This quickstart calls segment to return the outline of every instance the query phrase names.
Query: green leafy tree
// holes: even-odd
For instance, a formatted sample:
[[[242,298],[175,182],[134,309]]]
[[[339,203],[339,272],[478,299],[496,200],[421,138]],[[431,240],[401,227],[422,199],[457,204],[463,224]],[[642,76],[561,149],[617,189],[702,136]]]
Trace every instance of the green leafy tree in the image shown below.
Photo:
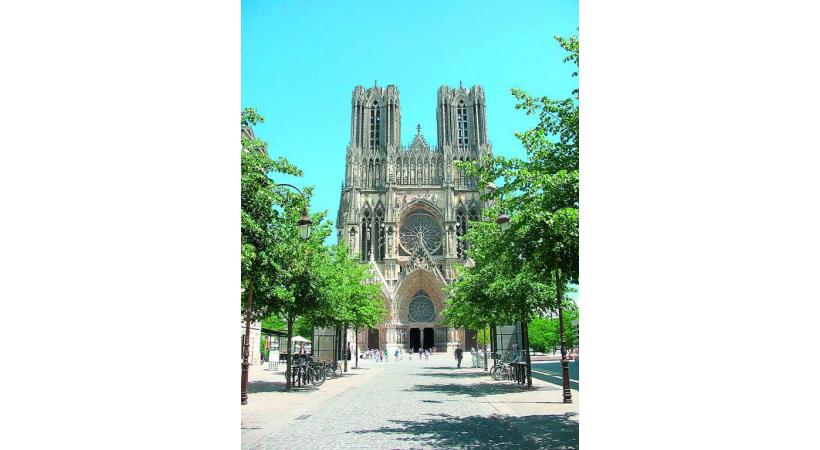
[[[578,340],[576,334],[576,327],[571,323],[574,321],[579,319],[579,310],[577,304],[572,301],[567,301],[564,306],[564,315],[563,315],[565,330],[565,339],[567,347],[572,348],[578,346]]]
[[[536,352],[547,352],[554,348],[558,340],[558,333],[557,322],[547,318],[535,318],[530,323],[528,327],[528,333],[530,345]]]
[[[311,315],[312,323],[318,326],[342,328],[344,337],[348,327],[352,325],[358,334],[358,327],[373,326],[383,319],[385,313],[384,304],[379,285],[371,282],[372,275],[367,265],[361,264],[355,259],[350,256],[349,249],[343,244],[339,244],[330,248],[327,257],[322,274],[325,288],[323,292],[325,299],[322,303],[322,307],[313,311]]]
[[[484,327],[476,331],[476,340],[477,344],[483,347],[490,346],[490,326],[484,326]]]
[[[313,328],[313,324],[308,317],[300,317],[295,320],[294,325],[294,334],[308,339],[312,339]]]
[[[261,321],[261,327],[266,329],[279,331],[284,329],[286,326],[286,322],[277,315],[272,315]]]
[[[322,266],[326,257],[327,250],[322,243],[331,232],[330,223],[324,219],[327,213],[323,211],[312,215],[313,230],[308,240],[302,240],[299,236],[296,224],[302,212],[285,209],[286,222],[291,226],[283,226],[279,231],[275,245],[278,249],[273,251],[281,257],[276,279],[265,292],[264,301],[267,314],[278,314],[287,324],[288,341],[287,346],[289,350],[293,348],[294,324],[298,318],[309,316],[313,311],[323,308],[322,302],[327,298],[323,294]],[[292,366],[292,353],[288,351],[287,388],[291,387],[290,371]],[[305,188],[305,193],[309,196],[312,191]]]
[[[314,224],[310,238],[305,241],[299,238],[297,223],[308,204],[312,194],[312,188],[304,188],[304,196],[277,184],[273,178],[279,174],[301,176],[302,172],[282,158],[274,160],[267,155],[267,144],[252,135],[252,126],[264,120],[254,109],[244,109],[242,115],[242,285],[248,294],[243,299],[243,315],[250,312],[251,320],[261,320],[275,316],[281,318],[287,325],[288,349],[292,348],[293,326],[296,319],[319,307],[317,303],[321,300],[321,281],[318,269],[326,252],[323,241],[331,232],[329,222],[325,221],[326,212],[317,213],[310,216]],[[288,352],[288,371],[291,366],[291,356]],[[290,376],[287,385],[290,389]]]
[[[534,318],[528,326],[530,345],[535,351],[542,352],[550,352],[559,346],[560,342],[559,337],[559,326],[557,316],[548,317]],[[564,306],[564,312],[563,317],[565,329],[565,342],[568,347],[573,347],[577,346],[577,342],[572,321],[578,319],[578,308],[576,304],[568,300]]]
[[[511,93],[518,101],[516,108],[538,117],[539,122],[533,129],[516,133],[525,150],[526,158],[487,157],[478,161],[460,162],[456,165],[483,186],[494,186],[501,180],[500,187],[485,190],[481,198],[491,206],[486,212],[489,217],[495,217],[503,211],[511,217],[509,230],[502,232],[491,223],[474,223],[463,238],[468,244],[467,254],[474,262],[474,266],[464,268],[461,279],[453,284],[447,319],[459,324],[522,322],[525,328],[531,319],[547,314],[560,301],[568,283],[578,283],[579,132],[579,91],[574,89],[570,98],[556,100],[545,96],[535,97],[520,89],[512,89]],[[564,61],[579,65],[579,45],[577,37],[555,38],[568,53]]]
[[[517,255],[515,249],[503,244],[502,233],[493,222],[472,221],[464,240],[469,244],[468,253],[471,262],[469,266],[458,267],[458,278],[447,287],[448,293],[447,307],[444,312],[445,319],[448,324],[482,330],[489,325],[495,325],[518,322],[527,323],[531,318],[547,312],[554,306],[554,287],[548,282],[540,281],[526,260]],[[484,340],[483,333],[479,333],[480,339]]]
[[[574,89],[572,97],[558,100],[544,96],[534,97],[520,89],[511,89],[512,94],[519,101],[515,108],[538,117],[539,122],[533,129],[516,133],[526,152],[526,159],[497,156],[479,161],[461,164],[469,175],[479,178],[482,186],[500,179],[504,182],[496,189],[486,192],[485,199],[499,202],[501,207],[511,216],[511,231],[504,238],[522,258],[533,263],[530,267],[544,279],[558,276],[561,284],[578,282],[578,256],[579,236],[578,232],[579,182],[579,91]],[[564,62],[579,63],[579,42],[575,36],[566,39],[556,36],[557,41],[569,53]]]
[[[276,262],[277,255],[270,251],[273,247],[271,243],[277,228],[282,225],[281,207],[294,201],[291,197],[277,189],[271,175],[284,174],[301,176],[302,172],[283,158],[273,160],[268,156],[266,143],[258,138],[242,133],[241,142],[241,286],[247,295],[242,299],[242,318],[246,315],[248,305],[253,303],[253,292],[268,288],[278,269]],[[265,119],[252,108],[245,108],[241,114],[241,126],[248,129]],[[260,320],[264,318],[259,308],[252,308],[252,320]]]

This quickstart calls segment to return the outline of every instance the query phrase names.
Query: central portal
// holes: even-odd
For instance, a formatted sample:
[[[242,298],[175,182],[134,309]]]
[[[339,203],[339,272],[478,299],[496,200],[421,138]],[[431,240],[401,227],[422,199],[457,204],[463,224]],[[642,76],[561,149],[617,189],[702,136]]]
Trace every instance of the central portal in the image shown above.
[[[410,348],[412,352],[415,352],[421,347],[420,330],[419,328],[410,328]]]
[[[431,350],[434,344],[434,328],[424,328],[423,333],[423,349],[427,350],[427,348]]]
[[[423,331],[419,328],[410,328],[410,349],[415,352],[419,350],[419,349],[424,350],[432,349],[434,345],[434,328],[424,328]]]

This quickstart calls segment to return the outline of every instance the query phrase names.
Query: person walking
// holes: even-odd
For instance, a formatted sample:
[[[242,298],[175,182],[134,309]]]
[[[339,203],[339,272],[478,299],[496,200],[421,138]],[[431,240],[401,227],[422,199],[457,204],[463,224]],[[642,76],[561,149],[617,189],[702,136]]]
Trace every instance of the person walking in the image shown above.
[[[463,356],[463,351],[460,347],[460,345],[457,345],[457,346],[454,353],[455,353],[455,357],[457,361],[457,368],[460,368]]]

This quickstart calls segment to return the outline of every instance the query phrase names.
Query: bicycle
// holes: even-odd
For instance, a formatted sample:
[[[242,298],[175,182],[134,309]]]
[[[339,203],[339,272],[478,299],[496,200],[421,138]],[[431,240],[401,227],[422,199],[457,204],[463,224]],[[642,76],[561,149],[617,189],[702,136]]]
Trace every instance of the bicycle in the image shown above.
[[[342,374],[342,367],[338,363],[338,361],[330,362],[318,361],[317,359],[316,364],[324,374],[326,378],[339,378]]]
[[[342,376],[343,370],[342,366],[337,362],[339,361],[333,361],[332,363],[328,364],[328,373],[330,373],[331,377],[334,378],[338,378]]]
[[[326,374],[323,369],[313,362],[306,359],[301,359],[297,360],[294,360],[294,367],[292,368],[294,384],[300,386],[310,384],[317,386],[322,385],[326,379]],[[286,380],[289,380],[289,375],[286,371]]]
[[[513,367],[512,365],[514,361],[510,361],[509,356],[504,353],[499,359],[498,363],[495,363],[490,370],[490,376],[495,380],[510,380],[514,379]]]

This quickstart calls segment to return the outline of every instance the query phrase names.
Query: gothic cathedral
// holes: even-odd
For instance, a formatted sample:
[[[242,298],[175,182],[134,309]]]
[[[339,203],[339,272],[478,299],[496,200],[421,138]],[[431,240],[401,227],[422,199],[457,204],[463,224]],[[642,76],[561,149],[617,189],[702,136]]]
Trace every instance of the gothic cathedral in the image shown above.
[[[347,243],[352,253],[371,268],[384,296],[387,313],[385,320],[377,329],[361,330],[357,337],[359,349],[378,348],[382,350],[434,348],[438,351],[452,351],[458,343],[466,350],[475,345],[474,332],[447,327],[442,324],[445,293],[442,288],[452,281],[455,274],[453,264],[464,259],[464,248],[458,237],[465,233],[470,220],[479,220],[482,208],[476,183],[455,166],[454,161],[472,161],[493,153],[487,138],[485,96],[481,86],[450,88],[442,85],[438,90],[436,115],[438,140],[435,148],[429,145],[417,126],[415,137],[407,148],[400,144],[401,116],[399,91],[395,85],[365,89],[359,85],[352,92],[350,142],[347,148],[345,179],[341,194],[337,224],[338,239]]]

